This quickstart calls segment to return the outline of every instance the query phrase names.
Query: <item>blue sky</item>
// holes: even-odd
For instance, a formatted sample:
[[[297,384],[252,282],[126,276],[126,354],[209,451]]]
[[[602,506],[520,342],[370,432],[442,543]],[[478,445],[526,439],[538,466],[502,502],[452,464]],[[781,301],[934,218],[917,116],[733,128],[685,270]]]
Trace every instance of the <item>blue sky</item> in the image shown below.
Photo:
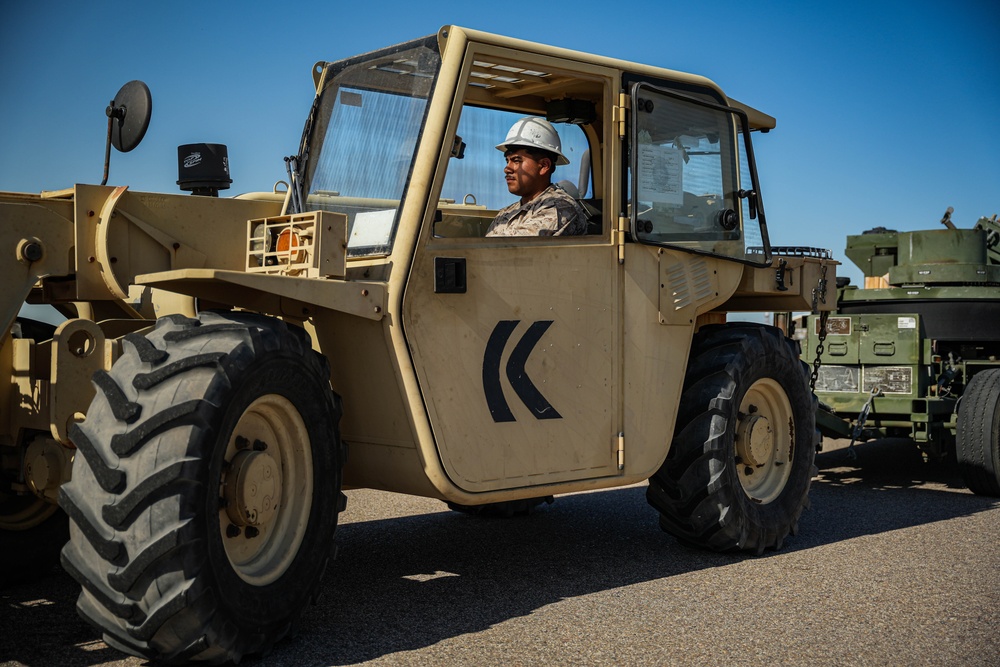
[[[0,6],[0,190],[33,192],[101,181],[106,130],[105,107],[125,81],[142,78],[153,92],[153,118],[144,142],[129,154],[113,153],[109,182],[141,190],[177,192],[176,146],[203,141],[227,144],[234,182],[227,194],[269,189],[286,174],[283,156],[294,154],[313,93],[311,67],[318,60],[334,60],[434,32],[449,23],[704,75],[716,81],[729,95],[777,117],[777,129],[755,141],[772,244],[823,246],[842,259],[846,236],[879,225],[904,230],[936,228],[945,208],[953,206],[956,225],[970,228],[979,216],[1000,213],[1000,137],[995,118],[1000,102],[1000,4],[993,0],[808,3],[645,0],[627,3],[572,3],[380,2],[70,2],[10,0]],[[611,6],[615,16],[602,15],[601,6]],[[852,266],[840,273],[860,278]]]

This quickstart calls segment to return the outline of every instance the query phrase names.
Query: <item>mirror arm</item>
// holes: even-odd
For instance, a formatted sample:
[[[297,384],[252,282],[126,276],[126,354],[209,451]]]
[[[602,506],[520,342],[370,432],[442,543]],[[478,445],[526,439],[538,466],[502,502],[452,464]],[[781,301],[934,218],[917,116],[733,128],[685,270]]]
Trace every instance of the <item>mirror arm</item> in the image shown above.
[[[750,219],[757,219],[757,193],[753,190],[740,189],[737,194],[742,199],[748,199],[749,213]]]
[[[113,125],[115,119],[120,121],[124,119],[126,114],[126,109],[124,106],[116,107],[113,99],[106,109],[106,114],[108,118],[108,126],[104,165],[103,178],[101,182],[102,186],[106,185],[109,175],[110,154],[111,150]]]

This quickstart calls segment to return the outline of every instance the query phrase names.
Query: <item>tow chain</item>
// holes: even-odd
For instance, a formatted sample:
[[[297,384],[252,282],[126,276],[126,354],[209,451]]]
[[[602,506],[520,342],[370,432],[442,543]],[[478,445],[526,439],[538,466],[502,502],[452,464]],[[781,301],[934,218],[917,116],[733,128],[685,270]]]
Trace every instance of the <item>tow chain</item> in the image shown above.
[[[825,349],[824,343],[827,335],[827,323],[829,311],[821,311],[819,321],[818,343],[816,347],[816,356],[813,363],[812,371],[810,377],[810,390],[814,393],[821,362],[821,357]]]
[[[826,303],[827,280],[826,278],[827,270],[826,262],[821,262],[821,275],[816,287],[812,289],[812,313],[819,312],[819,320],[818,343],[816,349],[816,355],[810,377],[810,391],[814,393],[821,362],[821,357],[825,349],[824,345],[827,334],[827,323],[829,311],[819,311],[819,302]]]
[[[872,407],[874,398],[882,394],[879,386],[875,385],[871,389],[869,397],[862,409],[859,415],[858,421],[853,430],[851,439],[845,455],[848,460],[855,460],[857,457],[854,447],[856,441],[862,436],[866,420]]]

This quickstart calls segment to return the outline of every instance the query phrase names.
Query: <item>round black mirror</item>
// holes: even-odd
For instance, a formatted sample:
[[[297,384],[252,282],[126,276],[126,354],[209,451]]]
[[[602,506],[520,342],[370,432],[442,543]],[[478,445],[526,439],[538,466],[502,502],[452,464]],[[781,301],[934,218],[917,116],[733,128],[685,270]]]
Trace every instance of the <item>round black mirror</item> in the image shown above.
[[[120,152],[128,152],[135,148],[143,139],[150,122],[152,106],[151,96],[148,86],[143,82],[136,79],[127,83],[120,89],[106,112],[111,122],[110,135],[112,145]]]

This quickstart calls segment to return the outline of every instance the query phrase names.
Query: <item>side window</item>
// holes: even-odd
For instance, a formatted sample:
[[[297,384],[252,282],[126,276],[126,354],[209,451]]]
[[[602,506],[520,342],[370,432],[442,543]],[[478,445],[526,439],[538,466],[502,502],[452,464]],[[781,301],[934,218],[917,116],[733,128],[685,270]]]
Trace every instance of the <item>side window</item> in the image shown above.
[[[465,144],[463,158],[450,160],[441,198],[461,204],[470,194],[478,204],[495,211],[513,202],[517,198],[508,192],[504,178],[504,154],[496,148],[505,138],[512,125],[527,114],[465,106],[459,123],[458,135]],[[553,123],[561,141],[563,154],[569,159],[570,164],[557,167],[552,180],[562,185],[578,198],[586,198],[590,189],[589,153],[587,139],[579,126],[562,123]]]
[[[435,233],[440,236],[483,236],[498,211],[519,199],[508,190],[504,175],[505,159],[503,153],[495,147],[504,141],[512,125],[529,114],[465,105],[459,123],[454,154],[449,162],[440,197],[441,221],[435,226]],[[589,146],[586,135],[579,125],[557,122],[552,124],[559,136],[563,153],[570,164],[556,167],[552,180],[578,200],[593,196]]]
[[[744,245],[749,253],[756,254],[762,252],[765,245],[764,236],[760,226],[755,224],[744,224]],[[739,133],[739,148],[740,182],[744,188],[749,188],[752,181],[750,169],[750,161],[747,154],[747,146],[742,133]],[[750,198],[742,198],[741,203],[742,220],[751,222]]]
[[[741,197],[741,188],[752,189],[739,113],[713,102],[703,101],[685,94],[640,83],[632,87],[632,123],[630,141],[629,197],[634,239],[640,242],[658,245],[672,245],[691,251],[725,256],[753,263],[760,262],[761,231],[759,226],[751,220],[751,209]]]
[[[617,70],[540,53],[484,44],[470,49],[464,55],[455,103],[449,117],[447,154],[436,175],[438,201],[431,233],[436,237],[484,237],[501,210],[511,207],[497,222],[492,233],[510,239],[556,235],[561,239],[572,236],[606,234],[609,227],[603,199],[608,189],[604,144],[613,136],[609,126],[612,99],[616,100],[620,84]],[[534,200],[551,182],[563,191]],[[500,144],[516,147],[508,165]],[[548,156],[555,162],[552,174],[540,166]],[[525,207],[518,206],[523,196]]]

